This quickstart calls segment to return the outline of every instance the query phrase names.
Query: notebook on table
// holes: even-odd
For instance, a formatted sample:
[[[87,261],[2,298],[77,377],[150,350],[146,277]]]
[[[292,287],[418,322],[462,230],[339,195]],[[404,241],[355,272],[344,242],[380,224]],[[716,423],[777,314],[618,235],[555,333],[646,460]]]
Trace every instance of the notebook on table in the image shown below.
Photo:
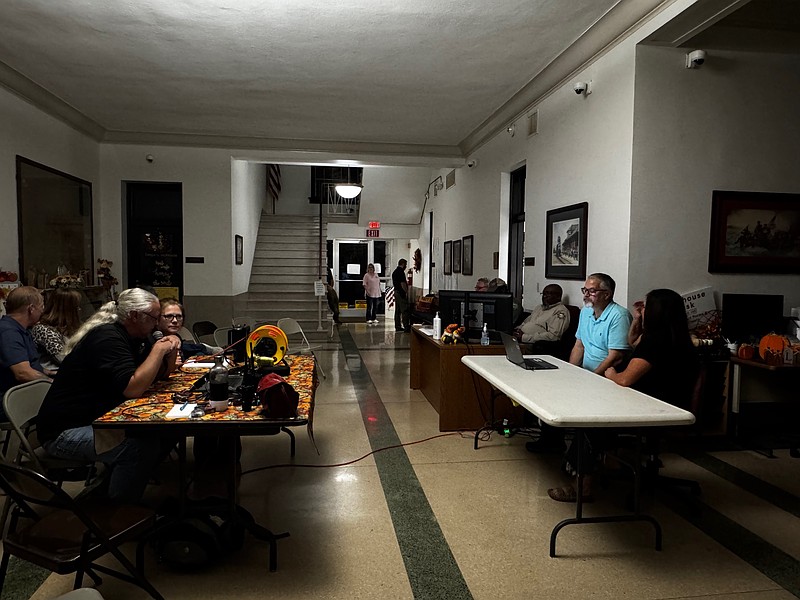
[[[501,338],[504,345],[507,359],[514,364],[526,370],[534,370],[557,369],[558,367],[540,358],[524,358],[520,347],[517,341],[513,336],[501,332]]]

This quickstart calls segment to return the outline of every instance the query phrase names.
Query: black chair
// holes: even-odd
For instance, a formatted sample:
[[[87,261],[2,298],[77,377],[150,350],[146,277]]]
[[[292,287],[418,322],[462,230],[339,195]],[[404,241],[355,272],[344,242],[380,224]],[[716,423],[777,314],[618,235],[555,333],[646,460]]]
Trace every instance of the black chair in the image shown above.
[[[218,328],[212,321],[197,321],[192,326],[192,333],[197,343],[205,343],[212,346],[216,345],[214,339],[214,333]]]
[[[0,562],[0,592],[5,579],[10,557],[14,556],[59,574],[75,573],[74,590],[81,586],[84,573],[88,574],[96,584],[102,583],[96,572],[107,574],[137,585],[157,600],[164,599],[144,576],[143,566],[145,535],[153,530],[156,518],[154,510],[136,505],[122,505],[88,497],[74,499],[56,484],[35,471],[14,465],[0,463],[0,486],[14,504],[8,530],[3,539],[3,553]],[[136,566],[119,550],[122,543],[137,541]],[[126,572],[119,571],[97,563],[98,559],[109,554],[113,555]]]

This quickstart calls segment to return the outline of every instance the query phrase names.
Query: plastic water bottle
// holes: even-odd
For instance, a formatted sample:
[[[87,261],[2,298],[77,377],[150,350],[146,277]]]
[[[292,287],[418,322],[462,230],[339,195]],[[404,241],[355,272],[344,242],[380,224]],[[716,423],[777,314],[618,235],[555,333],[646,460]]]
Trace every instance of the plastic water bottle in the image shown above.
[[[433,336],[435,340],[441,338],[442,332],[442,324],[440,316],[438,310],[433,320]]]
[[[482,332],[481,337],[481,342],[480,342],[482,346],[487,346],[490,344],[490,340],[488,330],[488,324],[484,323]]]

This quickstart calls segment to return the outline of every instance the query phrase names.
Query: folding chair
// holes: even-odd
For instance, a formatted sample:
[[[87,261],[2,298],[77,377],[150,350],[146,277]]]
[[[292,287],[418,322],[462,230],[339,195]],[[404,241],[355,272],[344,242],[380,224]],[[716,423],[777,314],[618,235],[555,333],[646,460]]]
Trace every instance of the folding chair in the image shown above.
[[[96,571],[113,576],[138,586],[156,600],[164,599],[144,576],[143,567],[145,534],[153,530],[156,518],[155,512],[151,509],[136,505],[120,505],[86,498],[75,500],[56,484],[33,470],[0,462],[0,486],[14,503],[8,532],[3,538],[3,553],[0,562],[0,591],[5,580],[10,556],[15,556],[61,575],[75,573],[74,589],[80,588],[85,572],[98,585],[102,582]],[[121,544],[137,540],[136,567],[120,550]],[[113,555],[126,572],[119,571],[97,563],[98,559],[109,554]]]
[[[18,447],[15,458],[7,457],[7,462],[30,467],[61,485],[65,481],[84,481],[88,484],[94,473],[94,463],[80,460],[61,459],[49,456],[40,445],[36,432],[34,422],[51,384],[48,380],[41,379],[14,386],[6,392],[3,398],[3,406],[12,429],[9,434],[18,438]],[[0,533],[5,525],[10,505],[7,501],[0,517]]]
[[[228,347],[228,332],[232,330],[232,327],[224,327],[222,328],[217,328],[213,334],[215,345],[224,348]]]
[[[198,321],[193,324],[192,331],[194,338],[197,343],[206,343],[210,345],[215,345],[209,340],[213,338],[213,335],[217,328],[217,327],[212,321]],[[201,339],[203,338],[209,338],[207,339]]]
[[[320,346],[311,346],[300,325],[294,318],[283,318],[277,321],[277,327],[283,331],[288,336],[299,333],[302,337],[304,347],[297,351],[291,351],[291,343],[288,353],[298,353],[307,352],[314,355],[314,350],[322,347]],[[324,371],[319,363],[319,361],[315,360],[315,364],[321,376],[325,379],[326,377]]]

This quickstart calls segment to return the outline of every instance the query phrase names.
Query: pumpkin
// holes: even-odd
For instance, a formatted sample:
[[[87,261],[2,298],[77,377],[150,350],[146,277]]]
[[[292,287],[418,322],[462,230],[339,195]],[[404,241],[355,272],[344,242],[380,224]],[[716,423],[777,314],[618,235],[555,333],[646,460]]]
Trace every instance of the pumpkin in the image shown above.
[[[783,351],[789,344],[788,339],[784,336],[775,333],[771,333],[762,337],[762,338],[759,344],[759,354],[762,359],[766,359],[767,353],[770,352],[782,356]]]
[[[752,360],[754,353],[754,347],[748,344],[743,344],[739,346],[738,354],[738,358],[746,360]]]

